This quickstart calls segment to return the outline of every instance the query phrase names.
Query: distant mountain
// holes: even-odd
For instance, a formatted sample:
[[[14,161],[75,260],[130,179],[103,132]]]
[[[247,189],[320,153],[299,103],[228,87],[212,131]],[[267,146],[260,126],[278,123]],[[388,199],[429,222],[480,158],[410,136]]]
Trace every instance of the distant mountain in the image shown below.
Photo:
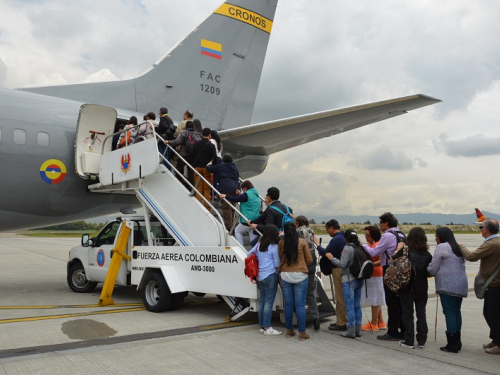
[[[430,214],[420,213],[398,214],[394,213],[395,216],[400,224],[406,223],[423,224],[429,223],[434,225],[457,224],[472,224],[478,221],[475,213],[459,215],[451,214]],[[321,223],[326,222],[331,219],[337,219],[341,224],[358,223],[364,223],[368,221],[372,224],[378,224],[380,215],[376,216],[366,215],[333,215],[330,217],[314,217],[315,223]],[[500,218],[500,215],[484,211],[482,211],[485,216],[497,219]]]

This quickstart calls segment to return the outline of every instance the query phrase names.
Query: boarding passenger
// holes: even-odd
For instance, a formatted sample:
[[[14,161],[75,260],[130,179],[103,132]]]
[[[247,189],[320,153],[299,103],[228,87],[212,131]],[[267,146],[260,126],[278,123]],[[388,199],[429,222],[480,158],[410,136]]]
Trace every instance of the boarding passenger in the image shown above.
[[[447,345],[439,349],[443,351],[457,353],[461,348],[461,330],[462,322],[461,307],[463,298],[468,296],[468,281],[465,266],[465,261],[460,250],[460,247],[456,241],[452,231],[447,227],[441,227],[436,230],[436,241],[437,245],[432,260],[427,269],[430,275],[435,275],[436,292],[440,297],[442,307],[446,322],[446,329]]]
[[[193,121],[193,113],[191,110],[187,110],[183,115],[183,121],[182,121],[178,124],[176,129],[173,135],[174,139],[178,137],[181,133],[183,131],[187,129],[187,125],[186,127],[188,121]]]
[[[176,129],[173,121],[168,114],[168,109],[165,107],[161,107],[159,111],[159,123],[155,130],[157,134],[165,140],[173,140],[174,136],[173,135]],[[160,139],[158,142],[158,150],[169,162],[172,159],[170,153],[167,149],[166,145]],[[170,170],[170,165],[165,161],[161,162]]]
[[[144,116],[145,120],[138,128],[134,143],[138,143],[144,140],[150,139],[154,137],[155,132],[155,128],[157,125],[156,120],[155,122],[156,117],[154,113],[150,112]]]
[[[343,294],[345,302],[348,322],[346,331],[341,333],[342,337],[352,338],[361,337],[362,312],[360,303],[361,297],[361,291],[363,284],[363,280],[355,278],[351,273],[349,266],[354,262],[354,246],[360,245],[358,237],[355,231],[351,229],[345,232],[345,236],[346,244],[343,249],[340,260],[336,258],[329,252],[325,253],[325,256],[331,261],[334,266],[339,267],[342,271],[342,278]]]
[[[365,325],[360,328],[364,331],[370,331],[374,332],[379,330],[385,330],[387,327],[383,319],[381,307],[386,306],[383,279],[383,269],[381,263],[381,256],[376,257],[372,257],[374,268],[372,276],[370,279],[365,280],[361,295],[361,305],[367,304],[371,305],[372,319]],[[365,232],[365,238],[370,247],[375,247],[378,243],[381,237],[381,231],[375,226],[369,226],[364,228]]]
[[[222,163],[222,144],[219,136],[217,131],[214,129],[212,129],[211,136],[211,141],[214,145],[216,147],[217,157],[217,163],[213,164],[216,165]],[[216,179],[214,175],[213,184],[213,186],[218,190],[217,188],[218,184]],[[252,246],[255,245],[254,243]],[[216,195],[215,198],[217,198]]]
[[[119,124],[118,127],[117,133],[113,135],[112,140],[112,151],[116,150],[117,148],[119,139],[122,133],[120,131],[124,130],[125,124]]]
[[[195,128],[196,131],[201,134],[203,133],[203,130],[201,122],[199,119],[194,119],[193,121]]]
[[[404,340],[399,342],[400,346],[414,349],[415,337],[415,331],[414,314],[416,314],[416,322],[417,332],[416,337],[419,348],[424,349],[427,340],[428,330],[426,315],[426,307],[428,299],[428,277],[427,268],[433,258],[428,249],[427,238],[424,229],[420,227],[415,227],[410,230],[407,239],[408,257],[413,269],[413,275],[408,285],[399,290],[399,294],[402,311],[402,316],[405,327],[404,336]],[[403,250],[398,250],[391,258],[396,259],[403,254]]]
[[[184,179],[181,177],[184,176],[184,168],[187,162],[190,166],[193,162],[192,157],[192,152],[194,148],[194,144],[198,141],[201,141],[201,137],[194,129],[194,124],[191,120],[186,123],[186,130],[182,131],[178,137],[172,141],[165,140],[164,143],[169,145],[172,147],[180,146],[180,150],[179,154],[184,160],[179,158],[176,165],[176,170],[178,171],[177,178],[185,185],[188,190],[192,189],[188,184],[194,185],[194,173],[192,169],[187,165],[187,177],[189,184],[185,183]]]
[[[280,193],[279,189],[275,187],[270,187],[267,191],[265,198],[265,202],[268,207],[266,209],[258,218],[249,222],[249,224],[253,229],[257,229],[261,231],[260,227],[263,225],[277,225],[278,230],[282,230],[283,214],[270,207],[275,207],[286,214],[288,208],[291,214],[293,214],[293,210],[285,205],[279,201]]]
[[[210,210],[209,202],[210,200],[211,188],[209,184],[212,182],[212,173],[206,169],[206,165],[210,162],[215,163],[217,159],[216,153],[214,145],[210,142],[211,134],[211,130],[205,127],[202,131],[202,139],[194,144],[193,149],[193,166],[198,173],[195,178],[195,183],[198,193],[196,196],[199,201],[204,205],[207,210]],[[203,178],[203,179],[199,177],[200,174]],[[205,200],[202,199],[204,196]]]
[[[480,259],[479,275],[486,281],[496,273],[487,289],[484,300],[483,315],[490,329],[490,334],[491,342],[483,345],[483,347],[488,354],[500,355],[500,258],[500,238],[498,234],[499,228],[499,224],[497,220],[487,218],[480,224],[481,236],[485,238],[484,242],[480,247],[473,251],[469,251],[465,246],[461,245],[460,247],[463,257],[468,260],[474,262]]]
[[[218,189],[219,192],[227,195],[237,196],[237,192],[240,188],[239,173],[236,166],[233,162],[231,154],[225,153],[222,159],[222,163],[214,166],[212,162],[207,165],[207,170],[213,173],[219,182]],[[222,206],[224,222],[227,230],[231,232],[233,225],[233,210],[230,204],[226,200],[222,200],[221,204]]]
[[[131,116],[128,123],[124,128],[124,130],[120,135],[117,145],[117,149],[120,148],[133,144],[137,133],[137,120],[136,116]]]
[[[381,259],[384,275],[388,267],[390,258],[396,250],[399,242],[405,239],[404,234],[398,230],[398,220],[390,213],[388,212],[379,217],[380,221],[379,226],[380,230],[384,232],[378,244],[372,248],[368,244],[363,244],[364,249],[373,257],[381,255]],[[402,320],[402,314],[400,300],[398,294],[393,292],[384,284],[385,299],[387,306],[388,319],[387,323],[388,331],[385,335],[377,335],[377,339],[389,341],[398,341],[404,338],[404,324]]]
[[[273,303],[275,298],[279,279],[277,269],[280,264],[280,260],[278,248],[279,235],[276,227],[271,225],[264,228],[260,242],[248,252],[247,257],[252,254],[256,255],[258,262],[258,267],[257,284],[259,291],[259,305],[258,312],[260,332],[266,335],[280,335],[281,332],[272,328],[271,324]]]
[[[307,264],[312,263],[312,257],[306,241],[298,236],[295,226],[292,222],[287,222],[284,227],[284,237],[279,243],[279,251],[281,259],[281,263],[278,270],[281,274],[282,286],[285,302],[284,312],[287,331],[286,332],[286,338],[293,337],[296,333],[293,328],[293,313],[295,309],[299,334],[299,342],[311,338],[306,332],[306,314],[305,307],[308,282],[308,271]]]
[[[312,263],[308,264],[308,285],[306,297],[306,303],[308,307],[307,313],[309,315],[307,320],[312,320],[313,322],[314,330],[319,330],[320,328],[319,314],[317,305],[316,294],[316,273],[317,259],[314,241],[314,232],[309,226],[309,221],[304,215],[298,215],[294,220],[296,228],[300,238],[302,238],[307,242],[312,259]]]
[[[342,268],[335,268],[332,270],[332,274],[336,304],[335,309],[336,315],[336,323],[331,323],[329,327],[330,330],[341,331],[347,331],[347,314],[345,302],[343,294],[342,275]],[[319,242],[315,236],[315,241],[319,253],[323,256],[330,252],[336,259],[340,260],[342,252],[346,243],[344,231],[340,231],[340,226],[337,220],[333,219],[325,223],[325,228],[328,234],[332,237],[326,249],[319,245]]]
[[[221,194],[221,199],[225,198],[231,202],[239,203],[241,212],[247,219],[252,220],[256,218],[260,215],[261,201],[258,192],[250,181],[246,180],[241,185],[242,191],[238,190],[236,196]],[[248,232],[251,242],[259,238],[257,236],[244,218],[240,216],[240,222],[235,229],[235,236],[238,242],[242,245],[244,245],[243,235]]]

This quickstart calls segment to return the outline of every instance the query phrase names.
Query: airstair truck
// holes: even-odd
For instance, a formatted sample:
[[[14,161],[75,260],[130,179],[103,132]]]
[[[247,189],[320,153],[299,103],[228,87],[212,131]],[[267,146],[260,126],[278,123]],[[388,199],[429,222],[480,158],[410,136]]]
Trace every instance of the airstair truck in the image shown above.
[[[213,214],[204,207],[196,197],[197,191],[183,175],[176,176],[177,171],[157,148],[158,141],[164,141],[155,133],[150,138],[111,152],[111,142],[117,118],[114,108],[90,104],[82,105],[77,128],[75,151],[75,168],[80,177],[91,181],[88,187],[89,193],[135,195],[142,207],[144,216],[110,223],[94,238],[82,237],[82,245],[71,250],[68,265],[68,283],[71,289],[78,292],[87,292],[93,289],[98,282],[106,282],[100,300],[110,302],[113,285],[135,285],[141,292],[143,300],[148,310],[158,312],[179,308],[187,292],[216,294],[222,297],[233,310],[232,319],[236,319],[249,311],[257,311],[258,288],[244,274],[244,260],[248,251],[225,229],[221,215],[210,202],[201,197],[211,208]],[[319,297],[323,299],[322,309],[332,316],[334,309],[318,282]],[[283,311],[283,296],[279,287],[272,310]],[[91,136],[98,130],[105,138],[98,143]],[[204,178],[193,169],[196,178]],[[236,214],[244,217],[235,207]],[[180,158],[174,149],[169,149]]]

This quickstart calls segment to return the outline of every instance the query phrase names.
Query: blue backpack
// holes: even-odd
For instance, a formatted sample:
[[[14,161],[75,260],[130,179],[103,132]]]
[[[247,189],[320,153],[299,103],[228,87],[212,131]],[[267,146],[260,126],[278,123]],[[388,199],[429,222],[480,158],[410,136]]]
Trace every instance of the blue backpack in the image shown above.
[[[281,228],[278,228],[279,231],[283,231],[284,227],[286,223],[290,222],[294,223],[294,219],[291,217],[289,208],[286,206],[287,211],[285,214],[283,211],[276,207],[271,205],[269,207],[275,210],[283,215],[282,220],[282,224]]]

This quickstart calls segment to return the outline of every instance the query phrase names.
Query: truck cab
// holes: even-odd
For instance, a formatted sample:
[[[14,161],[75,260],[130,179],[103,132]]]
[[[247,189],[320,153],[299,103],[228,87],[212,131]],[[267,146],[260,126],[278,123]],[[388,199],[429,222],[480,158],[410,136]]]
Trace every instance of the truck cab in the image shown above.
[[[93,291],[97,284],[105,281],[112,256],[112,251],[121,228],[124,217],[120,217],[115,220],[109,222],[105,226],[95,237],[90,237],[87,233],[82,236],[81,244],[72,248],[69,253],[69,259],[67,265],[67,281],[69,286],[74,292],[81,293],[87,293]],[[148,235],[145,223],[143,216],[130,216],[125,218],[133,223],[133,230],[131,231],[126,250],[126,254],[131,256],[132,252],[136,246],[148,246],[150,240],[154,241],[154,246],[171,246],[175,245],[175,241],[154,217],[150,217],[151,233]],[[124,260],[120,268],[116,284],[122,286],[131,285],[130,280],[131,268],[130,263]]]

